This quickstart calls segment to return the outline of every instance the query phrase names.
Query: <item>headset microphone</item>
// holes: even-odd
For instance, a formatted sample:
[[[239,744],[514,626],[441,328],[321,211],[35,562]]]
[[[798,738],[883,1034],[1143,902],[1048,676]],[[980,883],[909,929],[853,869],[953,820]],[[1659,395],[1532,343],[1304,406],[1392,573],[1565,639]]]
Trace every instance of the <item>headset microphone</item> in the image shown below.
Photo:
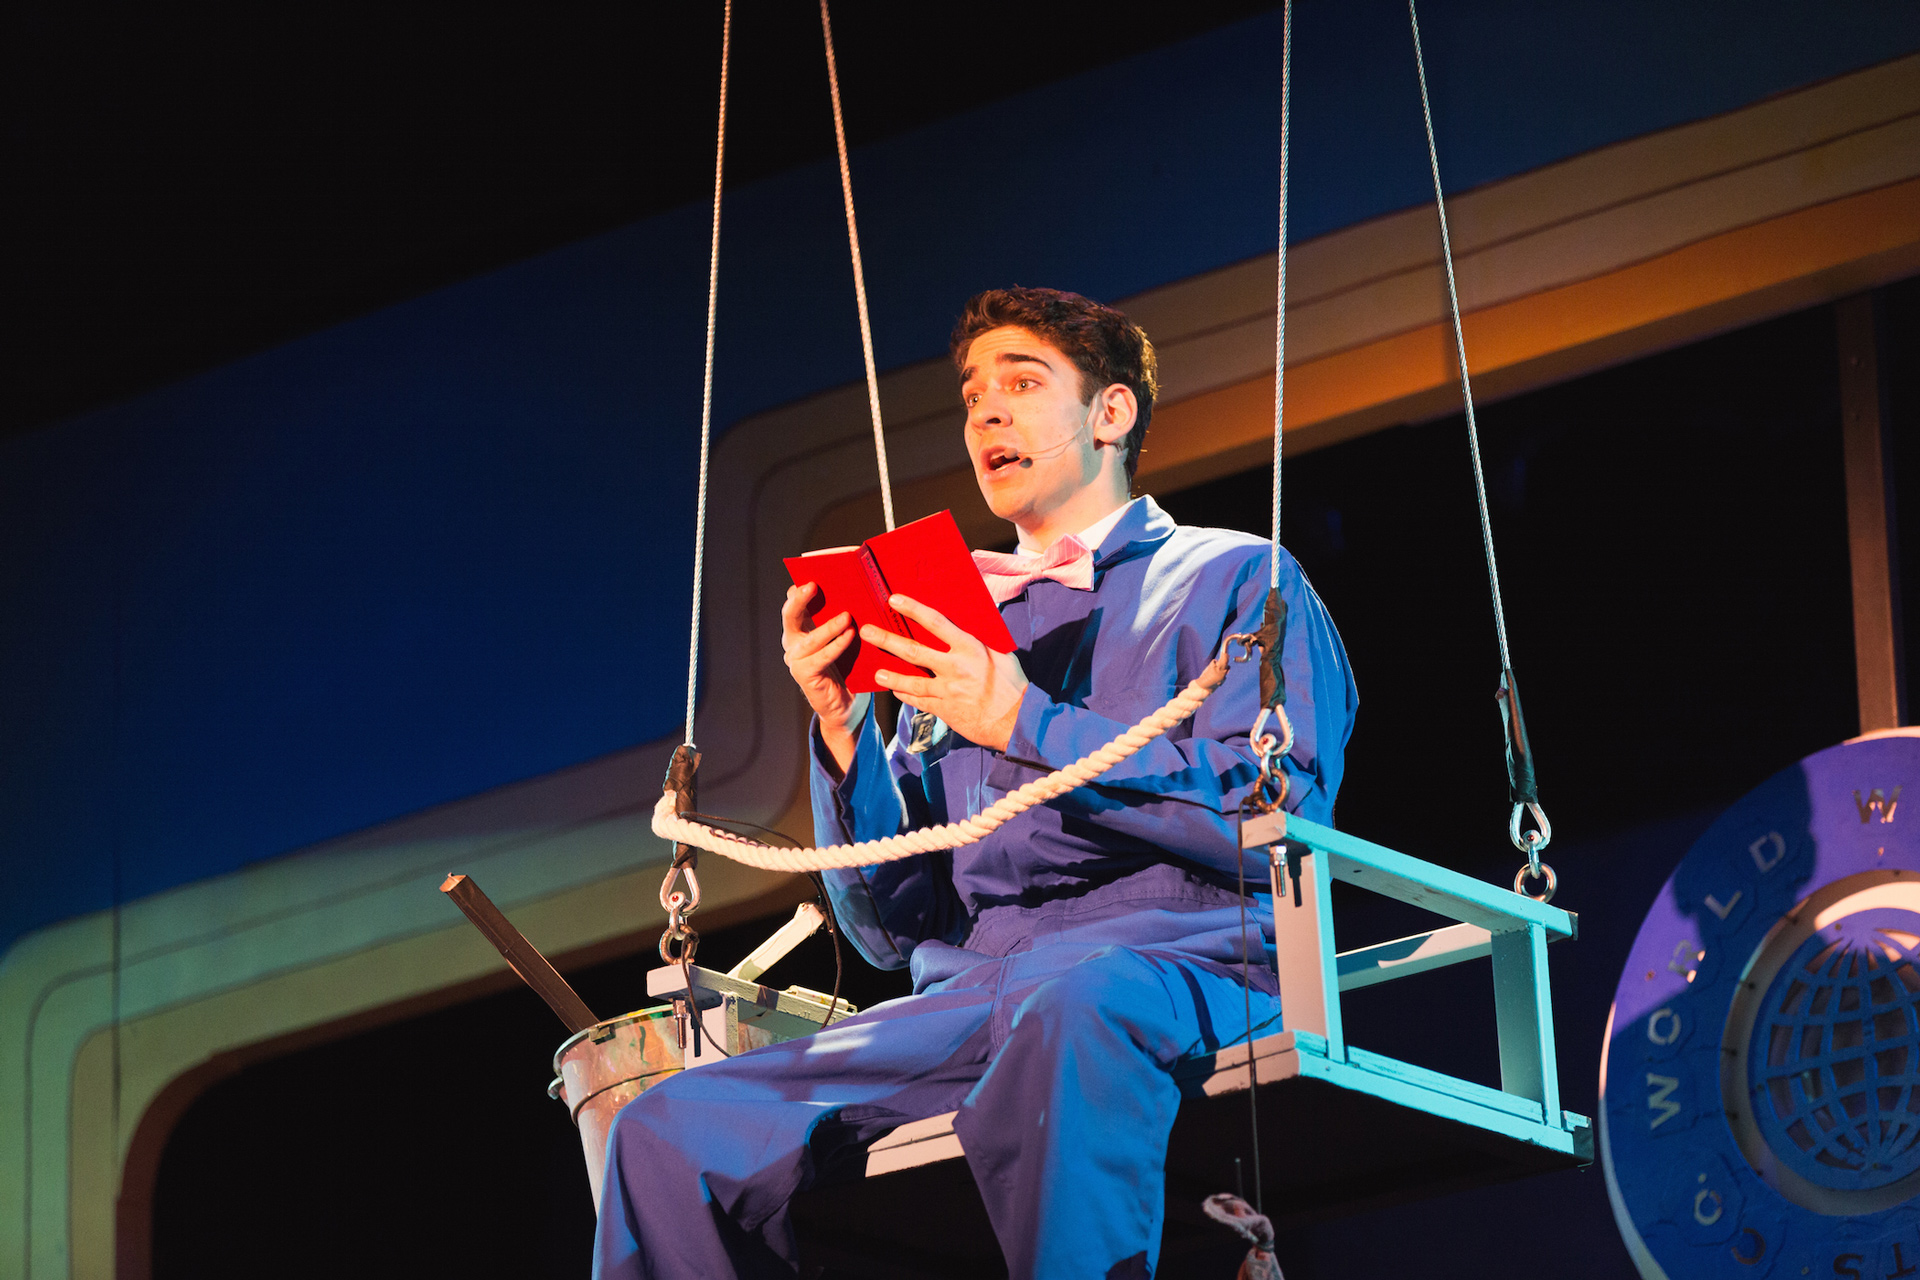
[[[1087,422],[1064,440],[1049,448],[1022,455],[1018,464],[1023,468],[1031,468],[1035,459],[1049,459],[1063,453],[1077,441],[1081,435],[1090,429],[1091,423]]]

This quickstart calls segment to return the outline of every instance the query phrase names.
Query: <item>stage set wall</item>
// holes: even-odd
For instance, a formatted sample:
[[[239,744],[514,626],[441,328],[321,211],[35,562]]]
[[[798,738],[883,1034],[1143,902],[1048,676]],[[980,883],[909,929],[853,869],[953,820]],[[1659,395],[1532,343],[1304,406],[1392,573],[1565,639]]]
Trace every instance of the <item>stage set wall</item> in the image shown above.
[[[682,718],[707,211],[690,207],[421,298],[125,404],[7,441],[0,464],[0,688],[7,767],[0,777],[0,1275],[142,1275],[153,1169],[172,1122],[205,1084],[253,1059],[500,985],[500,961],[433,890],[448,870],[471,872],[564,965],[650,946],[662,852],[644,822]],[[1494,399],[1916,273],[1920,260],[1920,17],[1908,7],[1555,6],[1513,4],[1434,9],[1426,35],[1476,390]],[[997,282],[1052,283],[1123,302],[1161,346],[1165,386],[1140,484],[1170,490],[1256,465],[1270,447],[1278,19],[1269,15],[856,151],[854,161],[901,518],[951,505],[976,542],[1003,541],[967,476],[943,337],[961,298]],[[874,532],[879,516],[834,173],[812,165],[730,194],[723,245],[717,423],[698,729],[706,806],[801,833],[801,715],[774,642],[781,553]],[[1309,448],[1458,408],[1403,10],[1384,4],[1315,7],[1298,29],[1288,419],[1290,447]],[[715,861],[706,876],[709,921],[748,920],[796,899],[796,885]]]

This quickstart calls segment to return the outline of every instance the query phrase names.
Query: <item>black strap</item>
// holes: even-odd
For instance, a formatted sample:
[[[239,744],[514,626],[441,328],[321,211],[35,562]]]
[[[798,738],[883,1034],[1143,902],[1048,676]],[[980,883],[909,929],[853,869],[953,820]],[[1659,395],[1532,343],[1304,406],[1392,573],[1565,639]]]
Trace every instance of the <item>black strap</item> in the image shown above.
[[[1538,798],[1535,769],[1514,675],[1510,669],[1504,669],[1496,695],[1502,717],[1506,743],[1506,760],[1511,804],[1538,805]]]
[[[1286,692],[1283,658],[1289,608],[1276,587],[1269,591],[1266,601],[1262,625],[1256,634],[1264,657],[1260,670],[1260,691],[1263,708],[1270,708],[1285,705]]]
[[[675,813],[683,816],[697,811],[697,772],[701,758],[699,750],[691,744],[683,743],[675,748],[664,779],[663,790],[675,796]],[[680,844],[675,846],[675,865],[697,867],[698,847]]]

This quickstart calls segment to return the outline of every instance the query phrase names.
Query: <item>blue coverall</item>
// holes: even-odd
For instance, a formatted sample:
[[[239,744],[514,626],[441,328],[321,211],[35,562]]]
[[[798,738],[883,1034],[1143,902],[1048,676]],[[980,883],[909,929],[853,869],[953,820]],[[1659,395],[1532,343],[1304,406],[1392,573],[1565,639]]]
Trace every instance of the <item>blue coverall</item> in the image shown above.
[[[676,1074],[622,1110],[610,1138],[594,1274],[604,1277],[792,1276],[797,1257],[786,1203],[797,1190],[861,1173],[867,1146],[900,1124],[950,1112],[1013,1278],[1151,1276],[1162,1230],[1164,1149],[1181,1097],[1174,1070],[1245,1035],[1248,1001],[1257,1035],[1280,1029],[1265,859],[1248,860],[1248,927],[1262,945],[1245,967],[1233,814],[1258,775],[1247,737],[1260,708],[1256,662],[1239,663],[1194,717],[1091,784],[1026,813],[974,846],[826,875],[841,929],[874,965],[911,968],[915,995],[885,1003],[812,1036]],[[847,774],[836,783],[816,729],[811,784],[818,842],[841,843],[962,817],[1114,738],[1192,680],[1231,633],[1258,629],[1268,587],[1268,543],[1243,534],[1176,525],[1150,498],[1136,499],[1096,550],[1093,591],[1041,579],[1001,607],[1030,683],[1004,754],[943,733],[923,755],[885,746],[870,714]],[[1329,823],[1358,698],[1341,642],[1319,599],[1284,551],[1279,582],[1289,609],[1284,661],[1294,738],[1287,809]]]

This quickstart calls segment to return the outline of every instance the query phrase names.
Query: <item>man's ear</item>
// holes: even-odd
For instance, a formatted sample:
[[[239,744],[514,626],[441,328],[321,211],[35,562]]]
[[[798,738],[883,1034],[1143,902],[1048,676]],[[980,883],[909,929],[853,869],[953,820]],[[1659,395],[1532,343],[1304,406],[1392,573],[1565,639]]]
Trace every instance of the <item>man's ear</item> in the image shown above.
[[[1092,414],[1092,435],[1096,445],[1118,445],[1129,435],[1138,419],[1138,402],[1134,392],[1127,386],[1117,383],[1108,386],[1096,396]]]

